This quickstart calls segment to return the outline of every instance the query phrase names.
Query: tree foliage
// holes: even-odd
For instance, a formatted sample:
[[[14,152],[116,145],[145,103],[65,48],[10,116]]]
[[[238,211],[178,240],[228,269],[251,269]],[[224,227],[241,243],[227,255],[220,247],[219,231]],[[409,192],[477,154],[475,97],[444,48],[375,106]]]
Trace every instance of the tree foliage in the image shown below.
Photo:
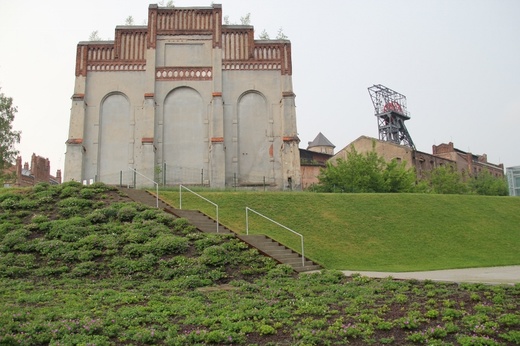
[[[388,163],[373,150],[363,154],[357,152],[353,145],[347,155],[346,160],[338,159],[336,164],[328,163],[325,169],[323,169],[318,177],[319,181],[318,190],[325,192],[348,192],[352,193],[371,192],[409,192],[413,190],[415,181],[415,170],[405,168],[405,163],[400,163],[395,160]]]
[[[451,166],[447,165],[443,165],[435,168],[431,173],[430,184],[431,184],[432,192],[442,194],[464,194],[468,192],[468,187],[465,183],[461,174],[456,169]]]
[[[431,192],[443,194],[474,194],[483,195],[506,196],[508,195],[508,188],[506,179],[494,177],[488,170],[483,170],[473,177],[466,177],[452,167],[444,165],[437,167],[431,172],[430,183]]]
[[[242,25],[250,25],[251,21],[250,17],[251,15],[252,14],[248,13],[246,15],[240,18],[241,24]]]
[[[288,39],[288,36],[284,34],[283,30],[284,29],[280,27],[278,31],[276,39],[279,40],[283,40]]]
[[[91,33],[89,36],[89,41],[100,41],[102,40],[100,36],[99,35],[98,30],[96,30],[92,32]]]
[[[270,38],[270,37],[267,31],[264,29],[259,36],[259,39],[264,40],[269,40]]]
[[[507,196],[509,193],[507,182],[505,178],[498,178],[494,177],[489,171],[485,170],[479,172],[478,176],[470,181],[469,186],[472,191],[477,194],[482,195]]]
[[[470,194],[508,196],[508,186],[505,178],[496,178],[488,170],[482,170],[476,177],[464,176],[454,167],[447,165],[438,166],[430,172],[427,178],[418,182],[414,168],[406,168],[406,163],[395,160],[387,162],[375,152],[375,148],[366,153],[358,153],[353,145],[345,160],[339,159],[334,163],[328,162],[326,168],[322,170],[318,177],[319,181],[314,190],[326,192],[367,193],[371,192],[386,193],[411,192],[424,193],[453,194]]]
[[[13,104],[12,98],[6,96],[0,92],[0,173],[14,161],[18,152],[14,147],[14,145],[20,142],[21,135],[21,131],[14,131],[12,124],[18,109]]]

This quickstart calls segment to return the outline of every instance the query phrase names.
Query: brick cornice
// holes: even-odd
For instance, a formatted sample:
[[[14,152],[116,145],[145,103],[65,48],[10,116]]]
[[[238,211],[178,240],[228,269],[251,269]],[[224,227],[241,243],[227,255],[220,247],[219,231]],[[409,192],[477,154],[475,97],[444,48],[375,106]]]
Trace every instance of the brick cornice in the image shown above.
[[[284,142],[294,142],[292,141],[300,142],[300,138],[299,140],[298,136],[284,136],[283,139]]]
[[[81,138],[71,138],[66,141],[67,146],[68,145],[81,145],[83,143],[83,139]]]

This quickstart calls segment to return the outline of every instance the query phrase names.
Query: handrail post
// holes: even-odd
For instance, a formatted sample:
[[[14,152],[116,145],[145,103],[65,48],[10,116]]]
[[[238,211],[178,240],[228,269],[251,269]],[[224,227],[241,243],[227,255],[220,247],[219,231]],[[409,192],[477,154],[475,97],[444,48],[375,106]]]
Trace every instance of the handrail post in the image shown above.
[[[302,267],[306,266],[305,265],[304,246],[304,239],[303,235],[271,219],[248,207],[246,207],[246,233],[248,236],[249,232],[248,214],[248,210],[250,210],[256,214],[289,231],[301,237],[301,247],[302,263]]]
[[[181,210],[182,208],[182,188],[183,188],[200,198],[213,205],[216,207],[216,211],[217,233],[219,233],[219,211],[218,206],[217,204],[202,196],[196,193],[190,189],[180,184],[179,187],[179,199],[180,197],[179,206]]]
[[[250,208],[246,207],[246,235],[249,235],[249,229],[248,214],[248,209]]]
[[[135,168],[129,167],[133,172],[134,180],[134,190],[136,187],[136,175],[138,174],[151,182],[155,185],[156,189],[156,208],[159,208],[159,192],[158,187],[159,187],[158,183],[144,175],[138,172],[137,171]]]
[[[216,213],[217,229],[217,233],[219,233],[219,216],[218,205],[216,205]]]

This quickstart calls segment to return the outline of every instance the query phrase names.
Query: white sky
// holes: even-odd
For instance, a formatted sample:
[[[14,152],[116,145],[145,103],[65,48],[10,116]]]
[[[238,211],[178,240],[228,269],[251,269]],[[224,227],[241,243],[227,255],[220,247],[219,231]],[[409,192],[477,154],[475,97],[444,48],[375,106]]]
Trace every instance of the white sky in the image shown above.
[[[406,125],[418,150],[431,153],[431,145],[452,141],[457,148],[477,154],[487,153],[490,163],[504,163],[505,167],[520,165],[520,0],[284,0],[222,0],[223,13],[233,23],[240,23],[240,18],[250,13],[257,37],[264,29],[275,39],[280,27],[292,42],[293,87],[296,97],[298,130],[302,149],[321,132],[340,150],[361,135],[378,137],[377,123],[367,89],[374,84],[382,84],[406,96],[411,117]],[[87,40],[91,32],[97,30],[103,39],[113,39],[115,26],[124,24],[130,14],[140,26],[147,18],[149,1],[143,0],[82,1],[72,0],[0,0],[0,89],[5,95],[11,97],[18,108],[14,129],[22,131],[22,140],[18,146],[24,161],[30,161],[31,153],[50,158],[52,174],[63,168],[74,79],[77,42]],[[211,5],[211,1],[175,0],[174,5],[178,7]]]

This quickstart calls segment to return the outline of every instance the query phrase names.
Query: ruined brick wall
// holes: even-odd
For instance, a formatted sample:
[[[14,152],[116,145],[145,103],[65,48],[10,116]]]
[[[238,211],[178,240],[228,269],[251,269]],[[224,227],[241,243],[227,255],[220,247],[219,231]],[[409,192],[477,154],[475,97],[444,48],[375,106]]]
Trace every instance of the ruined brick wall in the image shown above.
[[[46,158],[44,158],[33,153],[30,166],[28,162],[22,163],[22,157],[18,156],[16,160],[15,170],[16,174],[16,180],[13,185],[23,187],[32,186],[40,182],[45,182],[53,184],[61,184],[61,170],[57,170],[56,176],[52,176],[50,173],[50,161]]]

